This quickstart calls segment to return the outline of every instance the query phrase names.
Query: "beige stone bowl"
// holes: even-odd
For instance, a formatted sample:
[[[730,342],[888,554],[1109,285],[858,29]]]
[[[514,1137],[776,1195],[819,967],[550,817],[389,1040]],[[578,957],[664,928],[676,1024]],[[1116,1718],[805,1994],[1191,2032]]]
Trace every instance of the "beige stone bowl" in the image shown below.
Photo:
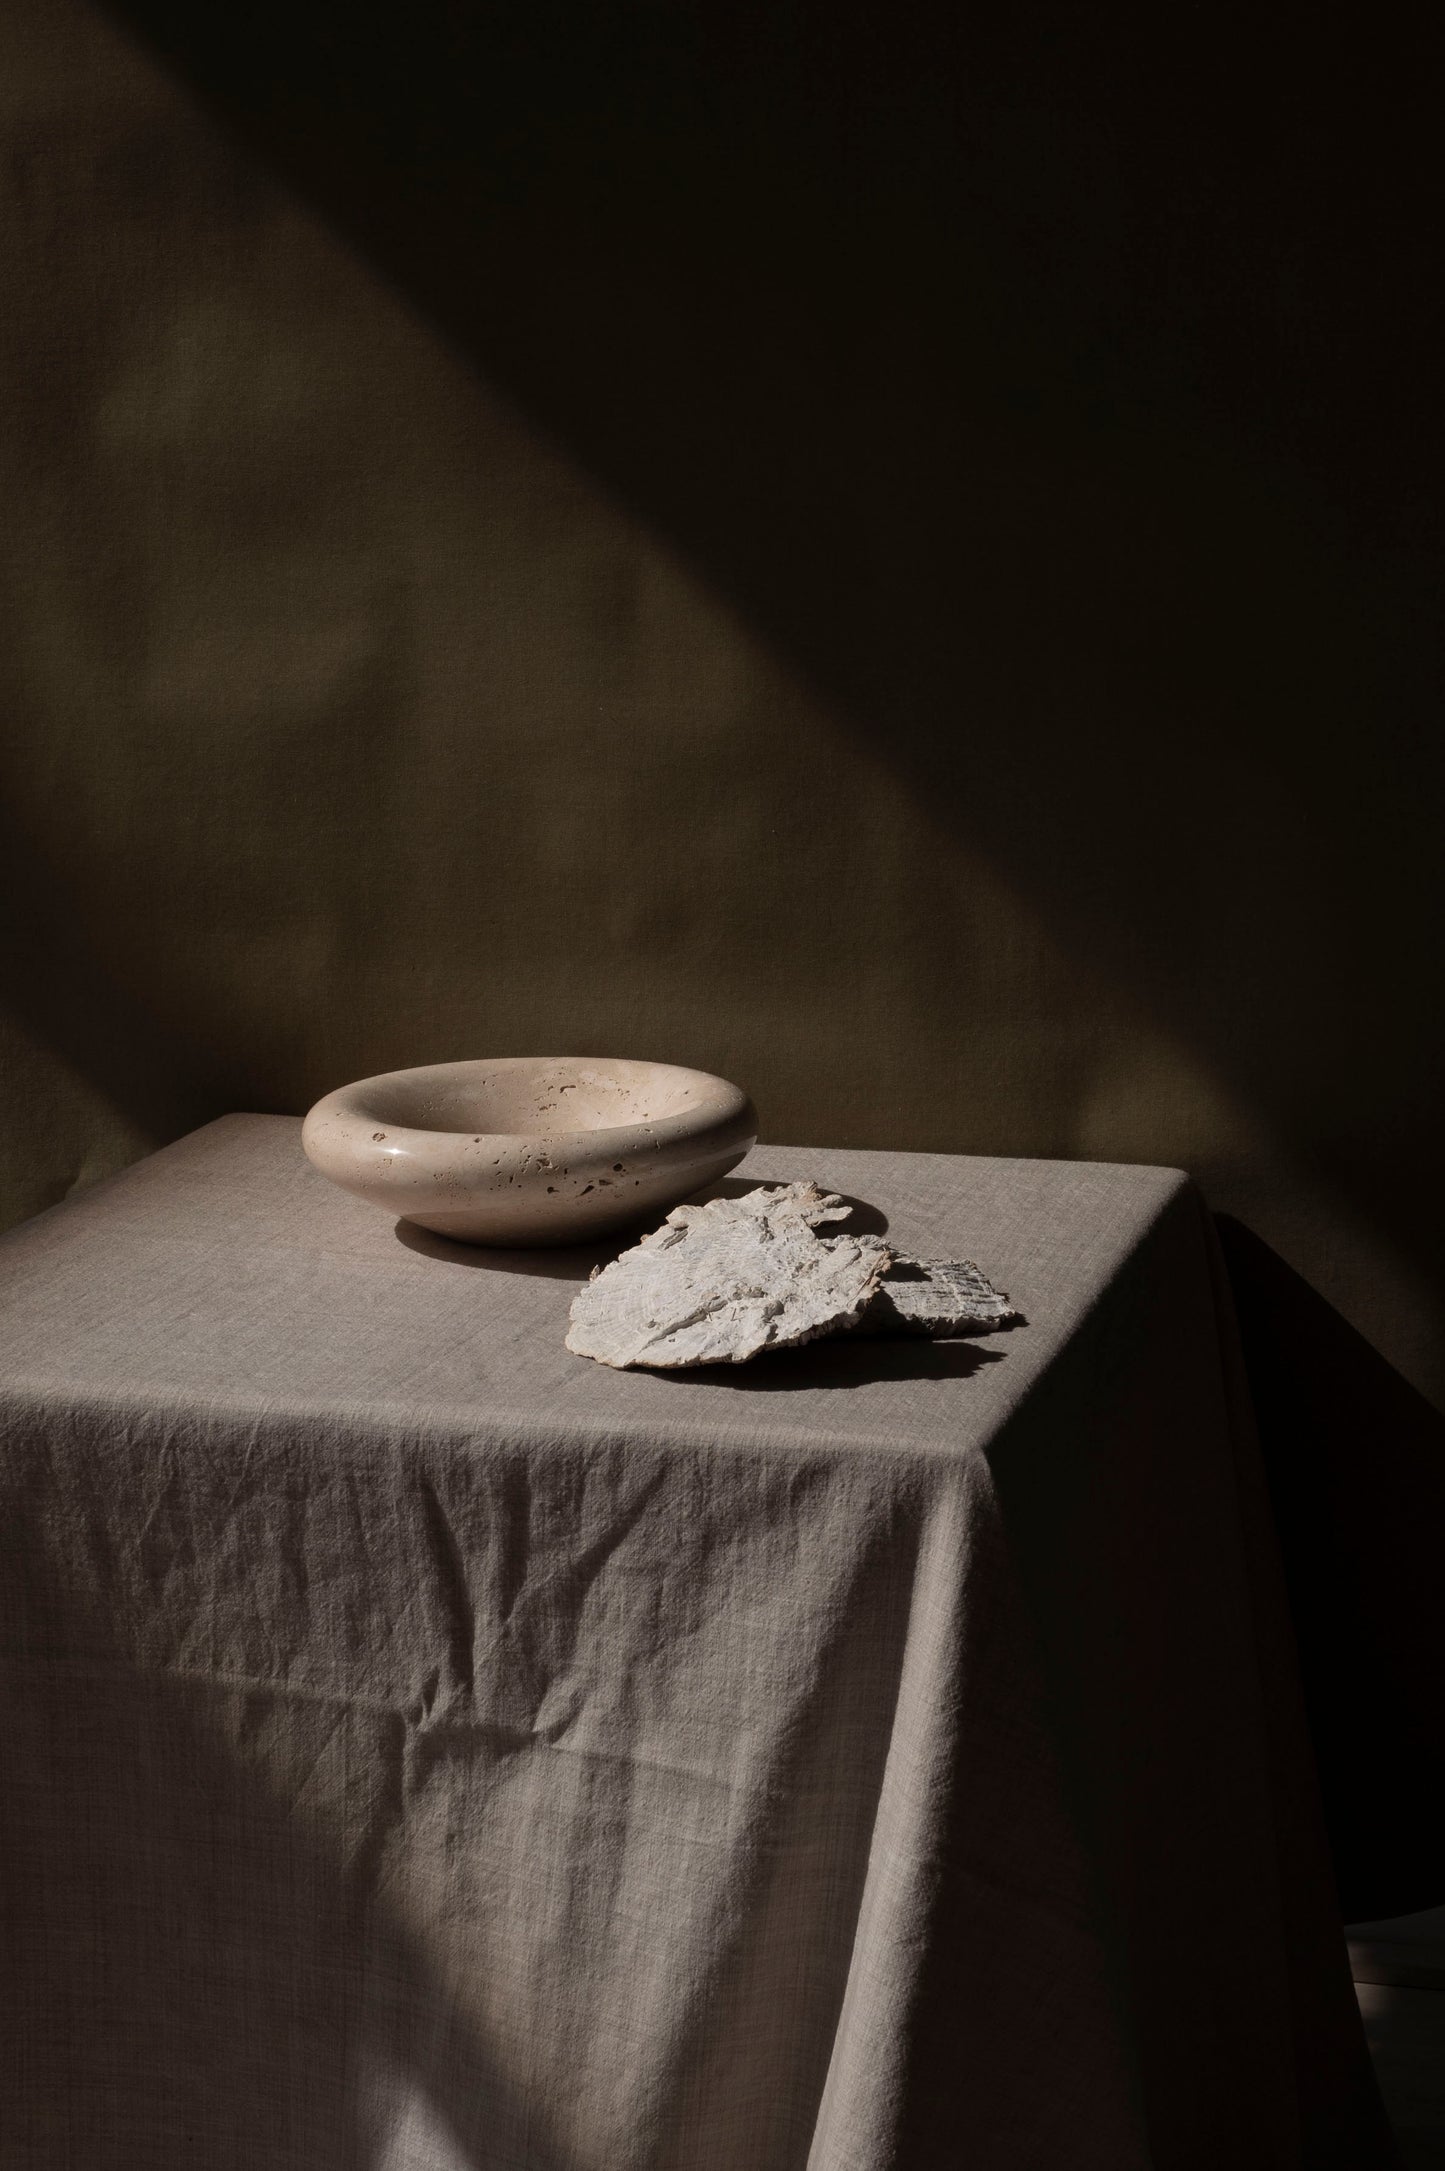
[[[441,1064],[383,1074],[342,1087],[319,1101],[305,1118],[302,1146],[324,1176],[393,1215],[464,1243],[525,1247],[579,1242],[646,1216],[654,1219],[737,1164],[756,1140],[756,1116],[745,1093],[719,1077],[675,1066],[617,1059],[517,1057]]]

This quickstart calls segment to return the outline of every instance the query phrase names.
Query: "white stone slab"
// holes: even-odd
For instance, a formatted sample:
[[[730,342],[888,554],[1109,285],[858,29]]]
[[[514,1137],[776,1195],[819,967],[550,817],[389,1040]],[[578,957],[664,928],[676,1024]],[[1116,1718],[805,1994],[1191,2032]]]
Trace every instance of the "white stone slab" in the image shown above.
[[[850,1208],[812,1183],[794,1183],[675,1209],[660,1228],[592,1277],[573,1303],[566,1347],[615,1368],[675,1368],[746,1361],[763,1351],[846,1333],[941,1336],[985,1333],[1019,1319],[1008,1300],[969,1262],[924,1262],[895,1256],[888,1245],[874,1235],[816,1234],[820,1225],[848,1219]]]
[[[764,1349],[792,1346],[851,1328],[878,1288],[893,1255],[882,1239],[869,1235],[816,1236],[815,1225],[847,1218],[850,1209],[812,1183],[796,1183],[674,1209],[661,1228],[592,1277],[573,1303],[566,1347],[617,1369],[638,1366],[669,1368],[746,1361]]]

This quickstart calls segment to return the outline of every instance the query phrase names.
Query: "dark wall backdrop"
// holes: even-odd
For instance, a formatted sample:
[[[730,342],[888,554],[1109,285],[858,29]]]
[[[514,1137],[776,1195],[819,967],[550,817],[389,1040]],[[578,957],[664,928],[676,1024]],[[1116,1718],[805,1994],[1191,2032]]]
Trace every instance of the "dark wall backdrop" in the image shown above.
[[[294,1110],[351,1075],[489,1051],[627,1052],[705,1065],[749,1085],[770,1139],[1180,1163],[1417,1385],[1439,1396],[1441,738],[1437,702],[1442,457],[1431,168],[1438,99],[1424,15],[1357,27],[1272,9],[1239,38],[1207,11],[1159,11],[1151,43],[1126,42],[1092,14],[744,0],[427,0],[371,12],[333,0],[4,0],[0,20],[3,876],[8,916],[1,1067],[6,1215],[21,1216],[226,1107]]]

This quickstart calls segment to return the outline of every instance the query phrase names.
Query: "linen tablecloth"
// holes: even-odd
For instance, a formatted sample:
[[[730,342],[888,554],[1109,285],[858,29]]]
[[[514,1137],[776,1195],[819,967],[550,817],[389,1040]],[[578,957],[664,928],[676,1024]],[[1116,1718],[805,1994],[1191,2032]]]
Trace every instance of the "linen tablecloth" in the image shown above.
[[[472,1253],[399,1226],[311,1172],[290,1118],[227,1117],[23,1228],[0,1245],[4,1530],[0,1839],[6,2016],[4,2159],[10,2166],[272,2171],[1038,2171],[1263,2171],[1392,2163],[1349,1987],[1249,1419],[1202,1203],[1182,1176],[1140,1168],[776,1148],[755,1151],[738,1176],[814,1180],[865,1203],[904,1250],[977,1260],[1029,1322],[979,1343],[837,1342],[701,1375],[614,1374],[563,1349],[570,1297],[600,1253]]]

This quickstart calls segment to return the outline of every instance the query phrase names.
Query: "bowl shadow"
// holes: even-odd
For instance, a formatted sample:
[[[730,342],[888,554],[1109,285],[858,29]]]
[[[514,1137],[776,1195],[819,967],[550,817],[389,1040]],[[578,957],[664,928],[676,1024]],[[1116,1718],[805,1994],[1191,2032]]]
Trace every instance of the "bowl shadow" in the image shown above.
[[[666,1216],[649,1212],[630,1224],[585,1243],[550,1247],[502,1247],[457,1242],[401,1218],[394,1225],[395,1238],[412,1252],[442,1263],[497,1272],[585,1282],[595,1269],[610,1262],[662,1223]],[[824,1224],[822,1233],[886,1233],[888,1217],[873,1204],[840,1194],[851,1215],[846,1222]],[[766,1185],[751,1179],[726,1177],[708,1185],[680,1203],[699,1204],[718,1198],[734,1198],[793,1179],[769,1179]]]
[[[613,1231],[606,1237],[587,1244],[550,1247],[518,1248],[496,1247],[454,1241],[403,1219],[394,1223],[394,1237],[410,1251],[443,1264],[481,1270],[586,1283],[593,1269],[609,1262],[646,1232],[641,1221],[634,1228]]]
[[[822,1224],[819,1234],[885,1234],[889,1225],[888,1218],[878,1206],[845,1194],[835,1194],[850,1212],[847,1221]],[[736,1198],[758,1189],[773,1189],[790,1182],[816,1179],[809,1177],[771,1177],[764,1179],[729,1176],[707,1186],[682,1203],[703,1203],[716,1198]]]

